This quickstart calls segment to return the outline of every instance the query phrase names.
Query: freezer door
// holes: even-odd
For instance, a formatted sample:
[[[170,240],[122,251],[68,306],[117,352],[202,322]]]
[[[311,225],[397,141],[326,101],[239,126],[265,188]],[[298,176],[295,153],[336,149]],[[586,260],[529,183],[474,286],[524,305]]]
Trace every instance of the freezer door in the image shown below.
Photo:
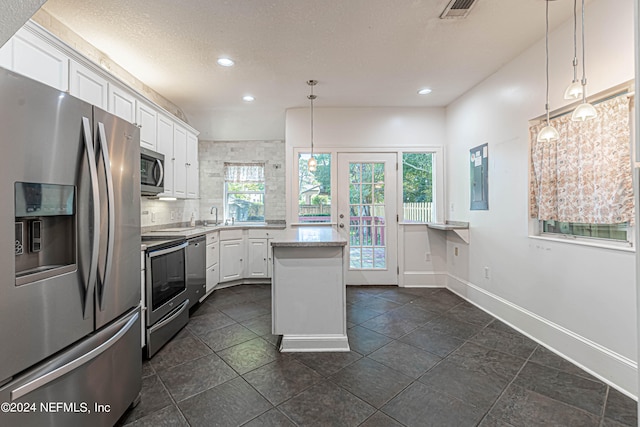
[[[89,334],[94,328],[92,279],[90,275],[97,214],[92,208],[94,198],[92,174],[89,161],[92,156],[91,125],[92,110],[90,105],[61,92],[0,68],[0,147],[4,148],[0,160],[0,198],[3,202],[0,212],[0,245],[3,249],[0,258],[0,377],[0,383]],[[46,194],[59,194],[69,201],[61,215],[42,216],[37,211],[39,205],[43,211],[55,207],[55,196],[47,200],[38,199]],[[26,188],[36,202],[21,212],[16,211],[17,188]],[[39,228],[50,220],[53,229],[62,224],[61,233],[52,235],[47,228]],[[20,235],[26,238],[31,233],[32,244],[17,244]],[[64,265],[60,266],[47,258],[63,255]],[[65,240],[65,254],[59,254],[59,239]],[[57,188],[50,193],[44,188]]]
[[[140,312],[137,308],[102,330],[90,336],[53,358],[21,375],[0,389],[0,401],[5,405],[0,413],[0,426],[43,426],[62,427],[73,426],[112,427],[141,392]]]
[[[101,237],[98,260],[98,278],[96,286],[96,328],[99,328],[139,304],[140,298],[140,214],[140,159],[139,128],[94,106],[94,140],[95,140],[101,203],[100,208],[100,233]]]

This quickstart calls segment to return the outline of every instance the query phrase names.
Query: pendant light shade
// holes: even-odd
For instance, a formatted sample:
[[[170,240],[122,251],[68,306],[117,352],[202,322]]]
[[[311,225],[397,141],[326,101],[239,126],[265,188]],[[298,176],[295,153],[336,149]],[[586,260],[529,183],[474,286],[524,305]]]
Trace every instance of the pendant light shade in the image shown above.
[[[547,142],[554,141],[559,139],[559,134],[557,130],[552,126],[548,125],[548,126],[543,127],[538,134],[537,139],[538,142]]]
[[[546,73],[546,102],[545,106],[546,114],[546,126],[541,129],[537,136],[537,142],[547,142],[559,139],[559,133],[554,127],[550,125],[549,98],[549,45],[548,41],[549,37],[549,0],[545,0],[546,8],[546,20],[545,43]]]
[[[314,100],[318,97],[313,94],[313,87],[317,84],[317,80],[308,80],[307,83],[310,87],[311,93],[307,97],[310,101],[311,123],[310,122],[311,136],[311,155],[308,161],[308,172],[315,172],[317,169],[317,161],[314,157],[313,151],[314,147],[314,108],[313,110]]]
[[[582,96],[583,88],[581,82],[577,80],[575,80],[569,85],[565,91],[564,95],[564,99],[569,100],[576,100],[581,98]]]
[[[583,89],[581,83],[577,77],[577,68],[578,64],[577,53],[577,0],[574,0],[574,29],[573,36],[574,46],[573,71],[573,79],[567,88],[564,93],[564,99],[569,100],[576,100],[581,98]]]
[[[571,116],[572,121],[585,121],[593,119],[598,116],[594,107],[586,101],[586,89],[587,81],[586,77],[585,54],[585,23],[584,0],[582,0],[581,20],[582,40],[582,78],[581,82],[582,90],[582,102],[574,111]]]
[[[573,111],[572,116],[572,121],[586,121],[597,117],[597,112],[592,104],[585,102],[583,102]]]

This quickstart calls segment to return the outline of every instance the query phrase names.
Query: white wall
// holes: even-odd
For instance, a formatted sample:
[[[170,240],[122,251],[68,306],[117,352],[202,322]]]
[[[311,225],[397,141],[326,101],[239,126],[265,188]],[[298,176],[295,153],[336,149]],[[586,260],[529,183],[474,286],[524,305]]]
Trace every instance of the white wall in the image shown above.
[[[414,149],[443,148],[445,141],[445,110],[441,108],[314,108],[314,146],[316,151],[326,150],[350,152],[367,151],[396,151],[404,149]],[[399,249],[400,285],[413,286],[417,285],[442,286],[446,284],[446,248],[443,231],[428,232],[425,225],[400,225],[398,241]],[[292,194],[294,155],[294,148],[310,149],[310,108],[287,109],[286,120],[286,151],[287,223],[296,222],[296,216],[292,209],[293,201],[297,200],[297,196]],[[430,253],[431,261],[425,261],[424,253]],[[336,194],[335,181],[332,185],[332,194]],[[444,182],[444,174],[440,171],[435,171],[442,174],[440,180]]]
[[[471,222],[470,246],[449,240],[447,249],[449,269],[452,276],[449,286],[510,323],[631,394],[637,394],[636,373],[637,366],[635,261],[633,252],[580,246],[573,244],[532,239],[528,237],[528,120],[544,114],[544,40],[541,40],[446,109],[447,154],[447,187],[449,218]],[[588,95],[634,79],[634,53],[633,0],[598,0],[587,4],[586,17]],[[572,76],[572,22],[568,22],[550,35],[551,110],[557,109],[566,104],[561,95]],[[469,211],[469,149],[485,142],[489,143],[489,211]],[[454,245],[464,251],[458,257],[452,256]],[[490,279],[484,278],[484,267],[490,267]]]

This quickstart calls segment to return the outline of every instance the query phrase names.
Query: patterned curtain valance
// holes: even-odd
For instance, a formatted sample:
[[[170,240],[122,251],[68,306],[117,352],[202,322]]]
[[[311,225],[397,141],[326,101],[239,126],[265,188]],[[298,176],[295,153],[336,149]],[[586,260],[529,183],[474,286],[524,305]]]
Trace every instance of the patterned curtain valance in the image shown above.
[[[626,96],[619,96],[595,105],[599,117],[585,122],[572,122],[570,113],[551,120],[551,124],[557,129],[560,135],[559,140],[551,142],[537,142],[536,137],[544,123],[530,127],[531,154],[530,183],[530,217],[541,220],[597,224],[634,223],[634,197],[633,192],[629,117],[630,113],[629,100]]]
[[[264,163],[225,163],[224,166],[225,180],[228,182],[264,182]]]

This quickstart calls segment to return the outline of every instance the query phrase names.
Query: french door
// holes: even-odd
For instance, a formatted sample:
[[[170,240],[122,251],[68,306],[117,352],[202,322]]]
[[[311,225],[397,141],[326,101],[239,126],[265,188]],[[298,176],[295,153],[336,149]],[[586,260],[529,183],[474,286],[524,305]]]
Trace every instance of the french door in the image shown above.
[[[347,263],[346,284],[355,284],[398,285],[397,265],[397,244],[396,153],[338,153],[338,231],[348,240],[347,251]]]

